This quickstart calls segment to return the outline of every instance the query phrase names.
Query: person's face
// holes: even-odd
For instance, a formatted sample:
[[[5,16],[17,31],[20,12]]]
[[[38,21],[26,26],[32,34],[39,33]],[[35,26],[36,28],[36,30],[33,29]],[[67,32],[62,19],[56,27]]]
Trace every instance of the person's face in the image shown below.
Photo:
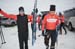
[[[50,11],[50,14],[55,14],[55,11]]]
[[[24,11],[19,11],[19,13],[22,17],[24,15]]]

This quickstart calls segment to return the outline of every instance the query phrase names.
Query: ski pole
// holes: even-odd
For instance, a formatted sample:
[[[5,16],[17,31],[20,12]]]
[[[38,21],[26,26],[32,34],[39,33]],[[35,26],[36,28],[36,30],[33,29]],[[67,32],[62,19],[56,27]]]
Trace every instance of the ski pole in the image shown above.
[[[7,43],[5,41],[4,35],[2,29],[2,27],[0,27],[1,29],[1,36],[2,44],[3,44]]]

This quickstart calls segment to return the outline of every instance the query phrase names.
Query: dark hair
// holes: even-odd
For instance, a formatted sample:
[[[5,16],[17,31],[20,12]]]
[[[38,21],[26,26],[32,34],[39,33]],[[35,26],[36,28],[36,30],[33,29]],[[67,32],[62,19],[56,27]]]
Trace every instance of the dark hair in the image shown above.
[[[32,12],[31,15],[34,15],[34,12]]]
[[[24,11],[24,7],[20,6],[22,7],[19,7],[19,11]]]
[[[59,16],[62,16],[62,14],[63,13],[59,12]]]
[[[41,17],[41,14],[38,15]]]

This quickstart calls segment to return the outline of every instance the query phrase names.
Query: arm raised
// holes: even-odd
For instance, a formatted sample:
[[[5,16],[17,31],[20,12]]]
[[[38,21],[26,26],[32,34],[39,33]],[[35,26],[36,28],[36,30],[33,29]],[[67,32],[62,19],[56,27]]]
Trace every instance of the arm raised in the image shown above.
[[[17,20],[17,16],[13,14],[8,14],[4,11],[0,9],[0,14],[1,14],[7,18],[13,18],[11,19]]]

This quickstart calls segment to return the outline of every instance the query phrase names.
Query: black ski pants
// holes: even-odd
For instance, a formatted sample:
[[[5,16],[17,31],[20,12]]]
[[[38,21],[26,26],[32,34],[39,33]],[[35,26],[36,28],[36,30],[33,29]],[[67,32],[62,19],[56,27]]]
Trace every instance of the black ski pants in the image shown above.
[[[53,49],[55,49],[55,44],[57,37],[57,35],[56,30],[46,30],[47,35],[45,35],[44,42],[46,46],[49,46],[49,40],[51,37],[51,44],[50,48]]]

